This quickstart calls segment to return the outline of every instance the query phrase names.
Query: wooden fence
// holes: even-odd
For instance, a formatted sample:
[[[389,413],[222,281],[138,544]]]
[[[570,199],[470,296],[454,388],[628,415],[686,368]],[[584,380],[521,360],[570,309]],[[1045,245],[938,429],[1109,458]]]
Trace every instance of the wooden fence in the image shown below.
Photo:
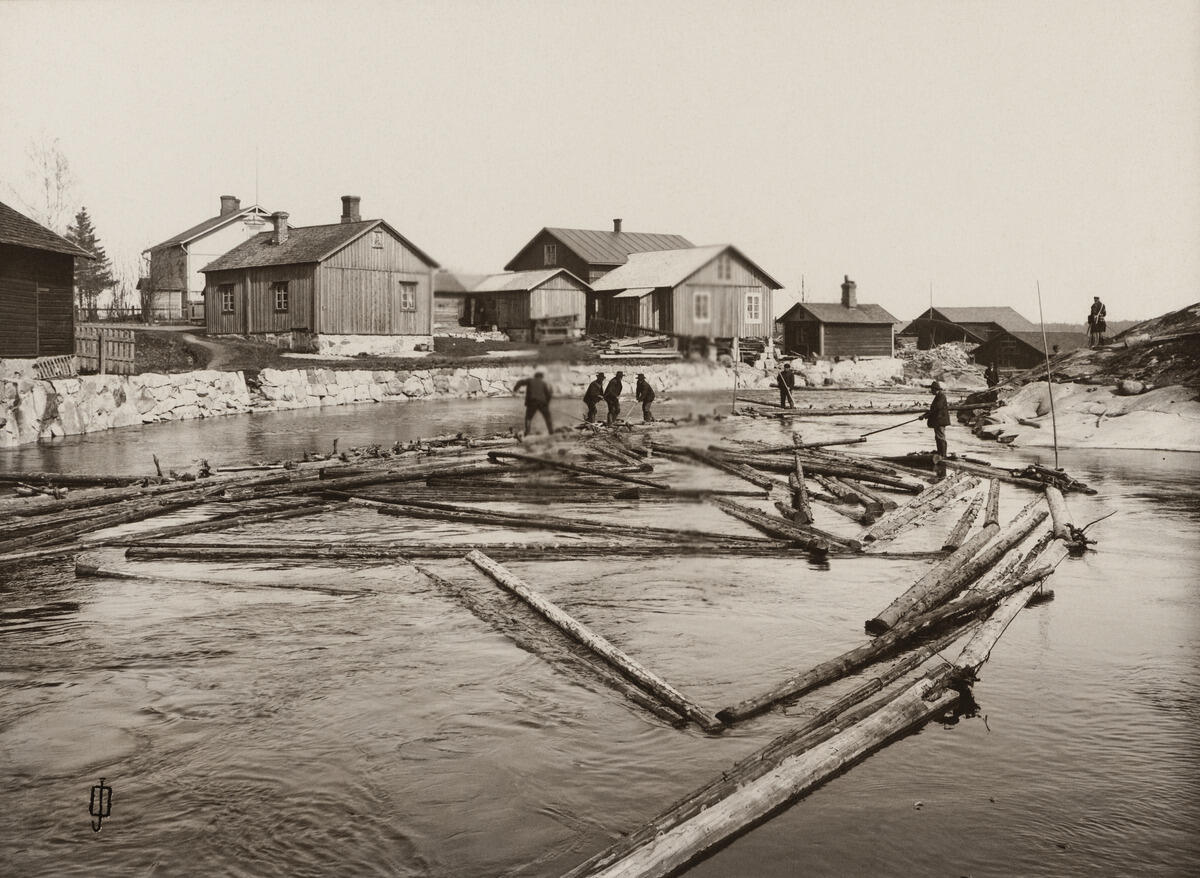
[[[133,374],[135,370],[135,357],[136,349],[134,331],[130,329],[120,329],[108,328],[92,324],[76,325],[75,341],[76,355],[80,369],[105,374]]]
[[[78,363],[76,357],[72,355],[58,355],[54,356],[43,357],[36,359],[34,365],[36,377],[43,380],[75,377],[78,373]]]

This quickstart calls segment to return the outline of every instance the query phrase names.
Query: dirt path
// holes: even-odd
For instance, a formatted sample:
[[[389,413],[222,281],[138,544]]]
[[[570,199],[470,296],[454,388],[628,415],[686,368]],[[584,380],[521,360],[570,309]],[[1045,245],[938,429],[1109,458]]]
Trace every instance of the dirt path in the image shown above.
[[[180,336],[185,341],[203,348],[210,352],[210,356],[205,368],[211,370],[224,370],[225,365],[229,363],[236,355],[228,346],[195,335],[190,332],[185,332]]]

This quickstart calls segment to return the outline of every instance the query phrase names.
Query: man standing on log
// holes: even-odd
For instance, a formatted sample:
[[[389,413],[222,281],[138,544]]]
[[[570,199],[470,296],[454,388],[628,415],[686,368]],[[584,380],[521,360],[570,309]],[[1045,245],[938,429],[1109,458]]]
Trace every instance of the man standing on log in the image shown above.
[[[945,430],[950,424],[950,412],[947,399],[940,383],[936,380],[931,383],[930,389],[934,396],[926,417],[927,425],[934,430],[936,449],[937,455],[942,458],[947,457],[947,442]]]
[[[1089,347],[1094,347],[1103,343],[1103,334],[1107,331],[1106,320],[1106,308],[1098,296],[1094,296],[1094,300],[1091,306],[1087,320],[1089,331]]]
[[[614,426],[620,413],[620,396],[623,389],[622,379],[623,371],[618,371],[605,389],[604,398],[607,408],[606,425]]]
[[[533,417],[537,412],[542,415],[546,424],[548,433],[553,434],[553,429],[550,408],[552,393],[550,386],[545,382],[543,371],[537,371],[532,378],[521,379],[514,385],[513,393],[525,388],[525,411],[524,434],[529,436],[531,429]]]
[[[651,422],[655,420],[651,412],[651,405],[655,398],[655,392],[651,386],[643,373],[638,373],[636,385],[636,400],[640,402],[642,406],[643,422]]]
[[[776,376],[776,383],[779,390],[781,408],[795,408],[792,392],[795,386],[795,374],[790,363],[785,363],[782,369]]]
[[[594,380],[587,387],[583,400],[587,408],[586,418],[585,419],[587,423],[594,423],[597,411],[597,405],[604,397],[604,385],[605,373],[599,372]]]

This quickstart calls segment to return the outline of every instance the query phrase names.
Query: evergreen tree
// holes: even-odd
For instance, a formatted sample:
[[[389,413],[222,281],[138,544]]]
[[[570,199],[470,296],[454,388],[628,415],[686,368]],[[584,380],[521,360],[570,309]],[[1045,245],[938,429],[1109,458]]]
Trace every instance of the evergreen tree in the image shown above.
[[[95,260],[75,259],[75,281],[77,305],[89,319],[96,319],[98,299],[101,293],[115,286],[117,282],[113,275],[113,267],[97,235],[85,206],[75,215],[75,222],[67,229],[66,238],[94,256]]]

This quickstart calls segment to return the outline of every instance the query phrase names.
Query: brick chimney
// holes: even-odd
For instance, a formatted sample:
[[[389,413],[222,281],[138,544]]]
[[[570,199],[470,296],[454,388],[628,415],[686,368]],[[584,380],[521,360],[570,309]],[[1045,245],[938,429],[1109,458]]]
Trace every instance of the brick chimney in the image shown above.
[[[220,198],[220,216],[225,216],[236,213],[240,210],[240,199],[234,196],[228,195],[222,195]]]
[[[289,216],[288,212],[279,211],[272,213],[272,218],[274,225],[274,230],[272,238],[272,243],[277,245],[284,243],[288,240],[288,235],[289,231],[287,221]]]
[[[340,218],[342,223],[356,223],[361,221],[360,208],[360,196],[343,195],[341,199],[342,201],[342,214]]]
[[[848,275],[844,275],[844,281],[841,286],[842,294],[842,305],[847,308],[857,308],[856,289],[856,283],[849,279]]]
[[[614,218],[612,222],[613,222],[613,233],[621,233],[622,229],[622,218]]]

